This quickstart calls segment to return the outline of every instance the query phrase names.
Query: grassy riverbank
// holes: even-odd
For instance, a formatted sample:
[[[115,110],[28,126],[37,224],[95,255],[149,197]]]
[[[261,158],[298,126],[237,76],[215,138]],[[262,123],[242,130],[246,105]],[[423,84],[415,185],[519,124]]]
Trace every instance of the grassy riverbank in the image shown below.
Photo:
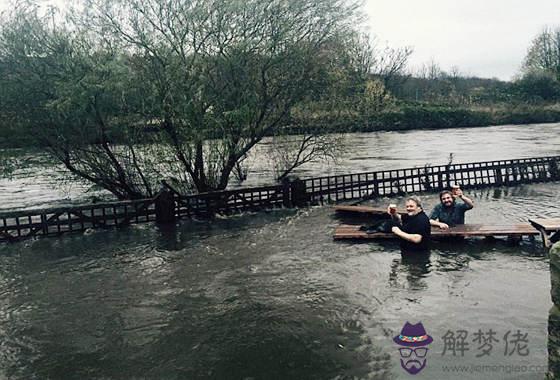
[[[335,117],[325,114],[311,118],[308,122],[310,128],[325,128],[332,132],[364,132],[400,130],[435,129],[474,127],[497,125],[549,123],[560,122],[560,105],[540,106],[529,106],[525,105],[517,106],[460,107],[413,104],[408,104],[389,111],[380,112],[369,116],[349,113]],[[304,126],[300,131],[307,128]]]
[[[305,117],[305,121],[297,122],[301,125],[294,129],[293,133],[300,133],[311,130],[323,129],[331,133],[346,132],[401,131],[405,130],[459,128],[497,125],[518,124],[554,123],[560,122],[560,104],[541,106],[517,105],[519,106],[507,105],[462,107],[427,104],[412,103],[401,105],[390,110],[373,114],[369,116],[351,112],[320,113]],[[37,146],[34,136],[19,128],[12,128],[3,125],[0,129],[0,148],[15,148]]]
[[[7,148],[20,148],[27,147],[36,146],[37,144],[33,135],[29,133],[26,129],[12,127],[5,125],[0,125],[0,149]]]

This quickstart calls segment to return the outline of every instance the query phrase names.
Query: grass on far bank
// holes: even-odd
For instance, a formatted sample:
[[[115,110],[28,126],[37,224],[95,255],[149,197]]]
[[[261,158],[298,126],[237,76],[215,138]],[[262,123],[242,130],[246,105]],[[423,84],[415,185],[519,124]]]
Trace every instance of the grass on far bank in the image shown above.
[[[539,105],[517,104],[506,104],[461,106],[439,105],[424,103],[406,103],[391,107],[387,110],[368,115],[360,114],[343,107],[339,109],[320,112],[307,112],[300,120],[296,114],[294,128],[287,127],[287,131],[297,134],[309,131],[323,130],[330,133],[383,131],[475,127],[496,125],[519,124],[552,123],[560,122],[560,104]],[[4,125],[0,125],[0,148],[16,148],[38,146],[31,133],[24,129]]]

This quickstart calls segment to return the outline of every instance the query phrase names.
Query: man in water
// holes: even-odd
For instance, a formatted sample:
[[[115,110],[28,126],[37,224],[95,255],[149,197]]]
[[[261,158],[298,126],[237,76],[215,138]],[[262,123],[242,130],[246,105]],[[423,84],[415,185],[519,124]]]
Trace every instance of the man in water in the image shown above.
[[[460,188],[456,188],[453,192],[446,190],[441,192],[439,196],[440,198],[440,204],[436,205],[430,215],[430,224],[441,229],[446,229],[457,225],[461,225],[465,223],[465,212],[473,208],[474,204],[472,200],[463,194],[462,190]],[[457,198],[462,201],[458,203]]]
[[[406,214],[401,217],[397,212],[391,212],[391,208],[387,210],[395,223],[390,230],[401,239],[401,249],[403,252],[416,251],[428,251],[431,232],[430,220],[423,210],[420,199],[412,195],[406,201]]]

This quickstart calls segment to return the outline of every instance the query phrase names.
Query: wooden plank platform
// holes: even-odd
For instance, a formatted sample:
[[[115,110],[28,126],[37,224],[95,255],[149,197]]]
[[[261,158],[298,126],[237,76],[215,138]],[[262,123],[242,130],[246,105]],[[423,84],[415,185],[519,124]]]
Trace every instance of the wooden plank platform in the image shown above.
[[[353,205],[334,205],[334,210],[338,212],[344,212],[362,214],[369,214],[377,216],[388,216],[386,209],[382,208],[378,208],[369,206]],[[402,210],[396,210],[402,215],[406,214],[406,211]]]
[[[556,240],[555,237],[557,237],[560,232],[560,218],[540,219],[536,218],[534,219],[529,219],[529,221],[533,227],[537,229],[541,235],[543,242],[544,246],[548,248],[552,246],[552,242]]]
[[[560,218],[553,218],[549,219],[529,219],[530,223],[543,229],[548,232],[559,231],[560,229]]]
[[[459,237],[480,237],[503,236],[510,236],[514,237],[531,236],[539,235],[539,231],[535,229],[532,225],[528,223],[523,224],[501,225],[467,224],[454,227],[444,230],[437,228],[432,228],[432,238]],[[389,233],[378,233],[368,234],[364,231],[360,231],[360,225],[340,225],[335,229],[334,240],[345,239],[397,239],[396,235]]]

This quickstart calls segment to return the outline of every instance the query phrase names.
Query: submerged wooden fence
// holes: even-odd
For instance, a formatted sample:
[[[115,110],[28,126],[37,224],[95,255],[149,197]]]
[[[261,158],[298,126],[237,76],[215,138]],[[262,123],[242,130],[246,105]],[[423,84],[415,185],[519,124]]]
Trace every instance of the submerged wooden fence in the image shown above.
[[[177,217],[210,216],[216,214],[228,214],[247,211],[255,211],[267,208],[284,207],[288,207],[292,206],[291,199],[290,184],[267,186],[252,188],[221,191],[184,196],[176,192],[170,187],[167,188],[174,194]]]
[[[386,196],[435,191],[440,191],[456,183],[465,189],[489,186],[514,185],[525,183],[540,182],[560,180],[560,156],[506,160],[433,166],[427,165],[422,167],[352,174],[312,178],[303,180],[306,191],[311,201],[334,201],[358,199],[368,197]]]
[[[228,214],[239,212],[260,210],[265,208],[290,207],[294,205],[291,199],[292,195],[290,182],[282,185],[214,192],[184,196],[179,194],[166,184],[167,190],[161,192],[154,198],[120,202],[100,203],[77,207],[30,210],[8,213],[0,213],[0,241],[15,241],[36,236],[50,236],[68,232],[81,232],[94,228],[110,228],[155,221],[172,222],[177,218],[186,217],[208,217],[215,214]]]
[[[279,207],[296,207],[319,202],[333,202],[421,192],[438,191],[456,183],[466,189],[487,186],[495,186],[560,180],[560,156],[481,162],[432,166],[331,176],[289,181],[279,185],[221,191],[184,196],[169,187],[154,198],[120,202],[102,203],[77,207],[33,210],[0,214],[0,241],[14,241],[35,236],[49,236],[69,232],[84,231],[90,228],[107,228],[154,221],[173,222],[176,218],[189,217],[207,217],[217,213],[225,214]]]
[[[129,224],[156,221],[155,203],[153,199],[140,200],[94,204],[86,206],[32,210],[0,214],[0,241],[13,241],[35,236],[52,236],[67,232],[84,231],[91,228],[100,228],[117,227]]]

